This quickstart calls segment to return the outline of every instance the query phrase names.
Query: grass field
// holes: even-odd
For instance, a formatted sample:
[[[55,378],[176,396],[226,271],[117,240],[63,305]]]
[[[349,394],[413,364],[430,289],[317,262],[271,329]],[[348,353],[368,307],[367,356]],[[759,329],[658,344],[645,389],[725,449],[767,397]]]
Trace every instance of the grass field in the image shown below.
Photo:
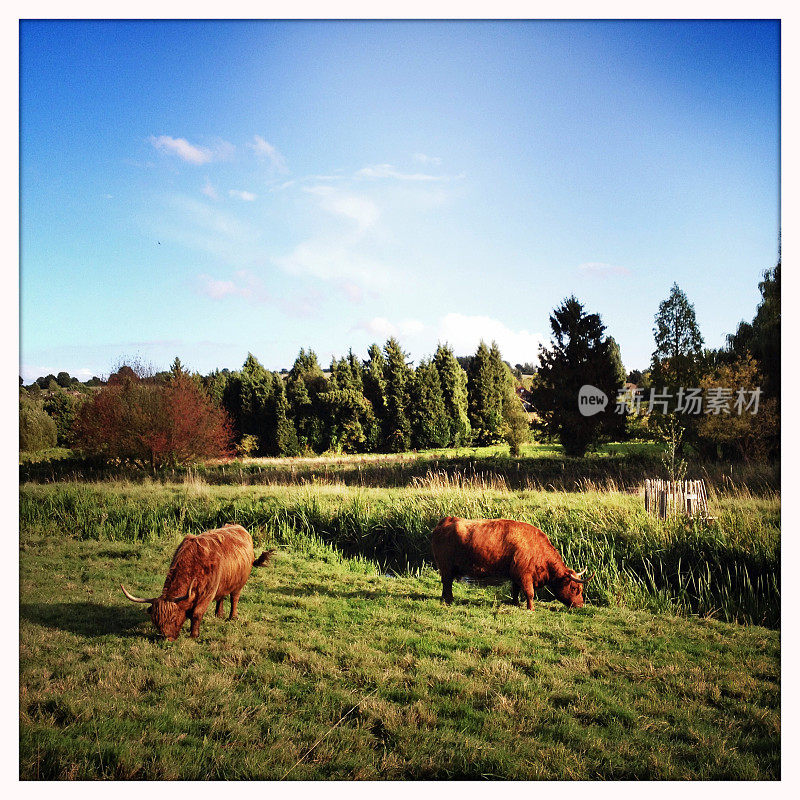
[[[142,593],[158,590],[178,534],[165,534],[144,541],[77,538],[72,533],[23,524],[20,587],[20,777],[24,779],[163,778],[202,779],[415,779],[430,778],[601,779],[778,779],[780,772],[779,633],[771,629],[610,606],[591,606],[571,611],[556,603],[539,601],[533,614],[507,603],[507,589],[457,585],[454,605],[440,605],[438,577],[427,567],[415,576],[388,577],[364,558],[347,558],[321,541],[303,535],[279,550],[274,565],[254,573],[243,594],[238,623],[206,617],[196,642],[184,633],[175,644],[157,640],[143,610],[122,598],[119,581]]]
[[[176,485],[130,483],[22,485],[20,496],[20,777],[26,779],[160,778],[299,779],[543,778],[775,779],[780,776],[780,500],[776,495],[725,494],[711,498],[718,525],[659,523],[643,514],[640,497],[617,492],[515,492],[467,477],[456,481],[440,478],[404,490],[343,487],[210,486],[195,477]],[[432,523],[444,513],[522,518],[543,527],[570,564],[596,570],[584,609],[568,610],[542,593],[532,614],[509,604],[508,588],[456,584],[454,606],[441,606],[439,578],[430,566],[428,544]],[[146,596],[160,590],[171,553],[182,537],[230,521],[242,522],[261,546],[278,546],[275,565],[255,571],[244,591],[238,623],[205,617],[197,642],[184,633],[175,644],[158,639],[141,607],[124,600],[118,583]]]
[[[343,485],[378,488],[400,488],[429,482],[432,475],[452,481],[466,478],[474,483],[489,480],[512,490],[584,491],[588,489],[633,491],[642,485],[645,478],[666,477],[662,460],[663,446],[650,442],[610,443],[583,458],[567,458],[559,445],[535,443],[524,445],[521,457],[510,457],[507,445],[387,454],[336,455],[290,458],[249,458],[185,468],[164,468],[153,474],[139,469],[95,463],[67,450],[55,450],[37,454],[20,454],[20,482],[102,481],[123,479],[128,481],[173,483],[197,476],[210,485]],[[687,478],[704,478],[710,490],[720,493],[735,493],[743,489],[753,493],[770,495],[780,489],[780,465],[776,463],[729,464],[693,460],[689,458]]]

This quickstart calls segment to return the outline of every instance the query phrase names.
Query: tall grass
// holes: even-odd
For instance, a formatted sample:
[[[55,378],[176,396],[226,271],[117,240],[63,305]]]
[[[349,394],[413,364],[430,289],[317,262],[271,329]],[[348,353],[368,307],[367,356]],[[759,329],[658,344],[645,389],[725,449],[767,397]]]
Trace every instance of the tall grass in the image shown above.
[[[121,479],[133,482],[157,481],[163,483],[181,482],[190,473],[213,485],[289,485],[324,484],[379,488],[412,486],[428,480],[429,472],[440,476],[446,482],[496,480],[512,490],[532,490],[583,491],[587,489],[636,491],[646,479],[661,476],[663,468],[658,450],[619,444],[583,458],[568,458],[555,452],[553,447],[529,446],[524,457],[514,458],[503,452],[481,453],[436,451],[417,454],[258,459],[175,468],[165,468],[152,475],[137,469],[95,463],[75,457],[39,462],[24,461],[20,466],[20,481],[45,483],[72,480],[92,481]],[[711,462],[691,462],[686,477],[704,479],[710,488],[719,492],[732,493],[743,487],[754,493],[767,494],[778,490],[780,485],[780,467],[778,463],[726,464]]]
[[[530,522],[545,531],[568,565],[595,571],[589,591],[591,602],[716,617],[722,620],[780,626],[780,504],[777,495],[758,497],[745,490],[738,494],[712,495],[713,523],[680,519],[663,522],[645,514],[640,497],[616,492],[509,491],[495,475],[482,478],[468,475],[455,479],[434,471],[413,487],[383,490],[337,486],[275,487],[209,487],[198,475],[176,485],[90,484],[23,485],[21,491],[19,524],[30,529],[77,538],[142,542],[212,528],[231,521],[246,525],[260,545],[269,541],[294,546],[301,540],[326,542],[347,556],[358,556],[378,562],[386,572],[413,573],[431,566],[430,534],[437,521],[445,515],[479,518],[506,517]]]

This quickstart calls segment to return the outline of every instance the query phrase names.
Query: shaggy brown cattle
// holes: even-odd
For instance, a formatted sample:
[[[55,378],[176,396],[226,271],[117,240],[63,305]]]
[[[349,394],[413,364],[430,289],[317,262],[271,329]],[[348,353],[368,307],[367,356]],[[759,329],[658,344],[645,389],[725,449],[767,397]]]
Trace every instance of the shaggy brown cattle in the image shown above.
[[[566,606],[579,607],[584,605],[583,586],[590,578],[581,578],[585,571],[576,572],[567,568],[559,554],[542,531],[530,524],[506,519],[486,520],[468,520],[455,517],[446,517],[439,522],[432,535],[432,551],[442,579],[442,601],[452,603],[452,585],[455,578],[468,577],[481,582],[496,583],[511,579],[513,601],[517,604],[520,589],[525,593],[528,610],[533,610],[534,589],[546,585]]]
[[[231,603],[229,619],[236,619],[239,596],[250,575],[252,567],[266,565],[274,550],[265,551],[255,562],[252,538],[244,527],[234,524],[228,524],[221,528],[196,535],[187,535],[175,551],[161,595],[147,600],[135,597],[122,586],[123,593],[132,602],[152,604],[148,612],[157,630],[171,642],[176,639],[187,617],[191,620],[190,636],[197,637],[201,620],[212,601],[216,601],[216,616],[223,617],[223,599],[229,595]]]

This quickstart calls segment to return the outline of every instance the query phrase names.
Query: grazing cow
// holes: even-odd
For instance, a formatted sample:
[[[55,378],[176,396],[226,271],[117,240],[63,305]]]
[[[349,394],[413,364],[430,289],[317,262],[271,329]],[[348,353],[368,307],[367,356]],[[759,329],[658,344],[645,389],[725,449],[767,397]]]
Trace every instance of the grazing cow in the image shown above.
[[[590,578],[581,578],[586,570],[576,572],[567,568],[559,554],[542,531],[527,523],[505,519],[485,520],[470,520],[446,516],[439,522],[432,535],[432,551],[442,579],[442,600],[448,604],[452,602],[452,586],[454,578],[467,577],[486,583],[501,583],[506,580],[512,580],[512,600],[517,604],[520,589],[525,593],[528,610],[533,610],[534,589],[546,585],[566,606],[579,607],[584,605],[583,586]]]
[[[187,535],[175,551],[161,595],[147,600],[135,597],[122,586],[123,593],[131,602],[152,604],[148,611],[158,632],[172,642],[176,639],[187,617],[191,620],[190,636],[198,637],[200,623],[211,602],[216,600],[216,617],[223,617],[223,599],[229,595],[231,604],[229,620],[236,619],[239,596],[254,566],[262,566],[268,563],[274,550],[265,551],[255,562],[252,538],[246,529],[237,524],[227,524],[221,528],[196,535]]]

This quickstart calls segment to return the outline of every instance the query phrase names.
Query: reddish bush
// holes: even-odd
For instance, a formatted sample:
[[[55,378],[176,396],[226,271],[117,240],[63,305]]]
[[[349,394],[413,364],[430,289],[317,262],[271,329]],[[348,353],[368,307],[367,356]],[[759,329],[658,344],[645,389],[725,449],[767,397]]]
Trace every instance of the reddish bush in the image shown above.
[[[229,456],[232,452],[232,428],[226,412],[216,407],[198,384],[188,374],[180,373],[163,383],[127,376],[103,388],[80,408],[73,427],[75,446],[89,455],[153,468]]]

